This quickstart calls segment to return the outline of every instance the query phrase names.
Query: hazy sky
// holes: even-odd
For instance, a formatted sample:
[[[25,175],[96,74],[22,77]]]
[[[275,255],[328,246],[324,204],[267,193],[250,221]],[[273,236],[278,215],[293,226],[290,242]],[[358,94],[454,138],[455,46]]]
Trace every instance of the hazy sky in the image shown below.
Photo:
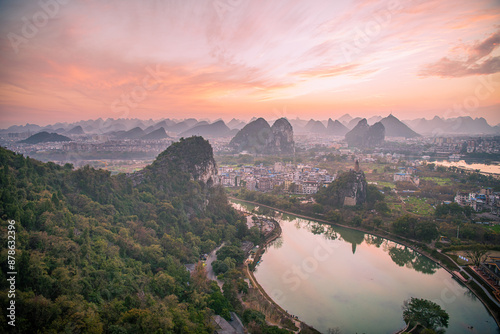
[[[42,124],[83,119],[133,117],[147,119],[196,117],[201,118],[248,119],[253,116],[301,118],[334,119],[346,113],[356,116],[386,115],[392,113],[402,119],[463,116],[484,117],[493,125],[500,123],[500,0],[407,0],[403,1],[349,0],[180,0],[176,1],[144,0],[42,0],[38,1],[0,0],[0,127],[28,122]]]

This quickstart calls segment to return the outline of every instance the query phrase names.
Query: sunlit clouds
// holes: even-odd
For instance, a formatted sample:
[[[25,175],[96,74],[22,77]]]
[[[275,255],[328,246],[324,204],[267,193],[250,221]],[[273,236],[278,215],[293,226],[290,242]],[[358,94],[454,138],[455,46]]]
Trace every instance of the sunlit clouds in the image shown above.
[[[500,72],[500,53],[496,52],[500,46],[500,27],[499,30],[483,41],[476,42],[474,45],[464,45],[456,48],[455,52],[457,59],[453,60],[445,56],[437,62],[426,65],[419,75],[425,76],[458,77],[472,75],[481,75],[494,74]]]
[[[31,123],[43,124],[101,117],[176,118],[192,117],[218,119],[284,116],[322,119],[335,118],[347,112],[355,116],[385,115],[391,112],[402,119],[439,116],[474,93],[481,77],[486,77],[496,88],[477,105],[461,112],[472,117],[485,117],[492,124],[500,123],[500,47],[500,2],[492,0],[472,1],[379,1],[371,0],[349,1],[316,0],[312,1],[259,1],[241,0],[189,1],[47,0],[38,2],[8,0],[0,2],[0,120],[4,125]],[[276,115],[275,110],[286,110],[285,114]]]

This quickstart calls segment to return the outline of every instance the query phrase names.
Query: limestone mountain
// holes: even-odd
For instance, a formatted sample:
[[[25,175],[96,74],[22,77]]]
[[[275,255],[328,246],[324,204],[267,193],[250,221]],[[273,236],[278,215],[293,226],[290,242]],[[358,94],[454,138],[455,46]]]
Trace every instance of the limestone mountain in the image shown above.
[[[50,126],[48,126],[41,129],[41,132],[47,132],[51,133],[62,134],[66,132],[66,129],[62,127]]]
[[[175,125],[175,122],[169,119],[165,119],[155,124],[154,126],[158,128],[160,127],[164,127],[166,129],[171,126]]]
[[[197,125],[181,133],[179,136],[183,137],[187,137],[195,135],[195,136],[212,137],[225,137],[230,135],[231,130],[225,123],[221,120],[210,124],[205,124]]]
[[[237,152],[247,151],[256,154],[290,154],[294,152],[293,128],[289,122],[284,118],[277,119],[271,128],[268,123],[264,118],[258,118],[245,126],[233,137],[229,145]]]
[[[183,121],[182,121],[175,124],[167,128],[165,129],[167,130],[176,133],[180,133],[185,131],[194,126],[191,120],[191,119]]]
[[[58,133],[51,133],[43,131],[33,135],[24,140],[18,142],[22,143],[33,144],[34,144],[50,142],[62,142],[71,141],[71,139],[65,136],[57,134]]]
[[[167,191],[175,189],[176,182],[184,183],[188,180],[201,181],[201,183],[210,187],[218,182],[216,164],[213,155],[213,150],[208,141],[198,136],[194,136],[186,139],[181,138],[179,142],[174,143],[159,155],[153,163],[142,170],[131,174],[134,184],[138,184],[142,183],[146,180],[152,182],[163,190]]]
[[[140,128],[141,127],[136,127],[130,130],[119,134],[116,138],[119,139],[138,139],[146,135],[145,131]]]
[[[325,134],[327,131],[326,127],[324,125],[321,121],[318,121],[311,119],[306,125],[304,128],[305,131],[314,134]]]
[[[254,153],[264,153],[265,149],[269,145],[270,139],[271,130],[269,125],[264,118],[258,118],[244,126],[232,139],[229,144],[234,150],[238,152],[247,151]]]
[[[289,154],[294,153],[295,147],[294,149],[293,128],[289,122],[285,118],[281,118],[276,120],[271,128],[273,136],[273,140],[271,150],[271,152],[282,153]]]
[[[289,121],[293,128],[296,133],[299,132],[307,125],[308,121],[300,119],[298,117],[294,119],[290,119]]]
[[[168,119],[165,119],[149,126],[144,130],[146,133],[150,133],[161,128],[163,128],[165,129],[165,133],[169,128],[169,127],[175,125],[176,123]]]
[[[355,161],[355,167],[349,171],[341,174],[326,188],[321,188],[315,196],[317,202],[326,205],[334,207],[349,206],[353,206],[360,205],[366,202],[367,196],[368,188],[364,172],[359,167],[359,162]]]
[[[231,129],[235,129],[239,130],[243,128],[246,124],[245,122],[238,119],[233,118],[230,122],[227,123],[227,126]]]
[[[163,139],[170,138],[163,127],[160,127],[160,128],[150,132],[147,134],[141,137],[142,140],[158,140]]]
[[[384,142],[385,136],[385,129],[384,125],[380,121],[371,126],[369,126],[366,119],[361,119],[358,123],[354,128],[345,135],[345,139],[350,147],[357,147],[361,148],[368,147],[375,147],[380,145]]]
[[[367,121],[369,125],[373,125],[373,124],[382,120],[382,117],[380,116],[373,116],[369,118],[368,117]]]
[[[84,130],[83,129],[80,125],[74,127],[65,133],[65,134],[70,135],[81,135],[85,134]]]
[[[362,119],[361,117],[356,117],[352,119],[347,123],[346,128],[347,126],[347,128],[352,130]]]
[[[350,131],[347,127],[337,120],[334,121],[330,118],[328,121],[327,130],[328,134],[338,136],[345,136],[345,134]]]
[[[39,125],[27,123],[26,125],[13,125],[6,129],[5,132],[19,133],[26,132],[34,132],[41,131],[42,128]]]
[[[345,125],[347,125],[353,118],[352,116],[348,114],[346,114],[342,115],[342,116],[338,118],[339,122],[340,122]]]
[[[420,137],[420,135],[414,131],[401,121],[392,114],[380,120],[380,122],[384,125],[385,129],[385,135],[389,137],[400,137],[409,138]]]

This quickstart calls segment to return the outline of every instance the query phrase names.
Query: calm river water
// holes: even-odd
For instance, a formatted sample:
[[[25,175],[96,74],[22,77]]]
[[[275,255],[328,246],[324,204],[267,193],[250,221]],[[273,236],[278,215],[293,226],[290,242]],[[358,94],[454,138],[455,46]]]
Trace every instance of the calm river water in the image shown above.
[[[278,220],[283,230],[282,236],[269,245],[255,271],[256,278],[269,295],[287,311],[325,334],[329,328],[339,328],[343,334],[356,333],[392,333],[405,326],[402,316],[402,303],[411,297],[425,298],[436,302],[447,311],[450,317],[447,333],[500,333],[497,325],[484,306],[469,290],[453,279],[449,273],[429,259],[401,245],[379,237],[348,229],[328,225],[287,215],[280,215]],[[233,205],[252,210],[253,206],[234,200]]]

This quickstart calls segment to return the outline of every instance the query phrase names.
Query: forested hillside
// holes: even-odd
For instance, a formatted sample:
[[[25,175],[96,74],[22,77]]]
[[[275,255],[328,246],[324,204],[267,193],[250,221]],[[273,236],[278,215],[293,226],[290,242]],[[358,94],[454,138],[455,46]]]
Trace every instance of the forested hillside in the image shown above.
[[[71,165],[59,166],[53,163],[43,163],[0,148],[0,214],[1,218],[0,239],[1,246],[0,265],[0,306],[5,310],[9,304],[7,277],[7,219],[16,221],[16,326],[9,326],[3,311],[0,320],[0,332],[38,333],[200,333],[211,332],[210,316],[220,311],[220,305],[226,303],[217,286],[200,287],[183,265],[197,262],[201,254],[208,252],[224,241],[235,241],[239,216],[228,204],[224,190],[206,178],[214,166],[211,146],[200,137],[193,137],[174,144],[161,154],[157,160],[143,172],[132,175],[111,176],[109,172],[86,167],[75,171]]]

